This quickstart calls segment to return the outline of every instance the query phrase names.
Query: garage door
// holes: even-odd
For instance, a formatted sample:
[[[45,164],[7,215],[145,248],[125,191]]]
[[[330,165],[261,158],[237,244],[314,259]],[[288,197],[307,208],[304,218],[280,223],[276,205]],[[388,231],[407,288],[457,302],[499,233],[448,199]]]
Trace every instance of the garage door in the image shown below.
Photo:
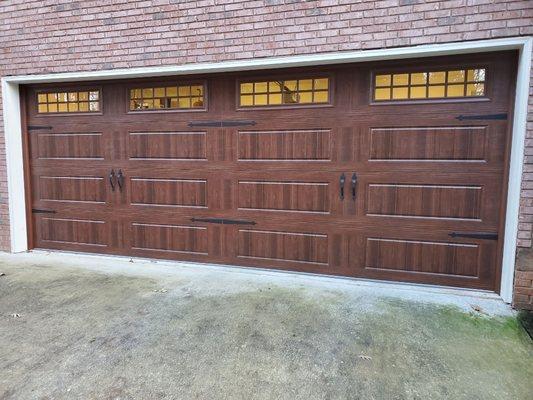
[[[498,288],[501,248],[512,91],[516,54],[506,53],[409,61],[199,76],[27,87],[26,97],[32,218],[30,227],[32,247],[253,266],[340,275],[492,289]]]

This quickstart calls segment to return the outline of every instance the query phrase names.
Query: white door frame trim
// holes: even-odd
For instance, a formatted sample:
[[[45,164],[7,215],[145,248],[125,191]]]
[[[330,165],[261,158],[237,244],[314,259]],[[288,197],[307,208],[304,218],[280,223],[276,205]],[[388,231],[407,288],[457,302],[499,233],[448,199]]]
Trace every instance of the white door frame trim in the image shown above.
[[[514,112],[506,216],[500,296],[507,302],[512,302],[513,285],[518,227],[518,218],[526,129],[532,46],[533,40],[530,36],[465,42],[424,45],[389,49],[366,50],[266,58],[208,63],[201,63],[167,66],[80,72],[75,72],[35,75],[8,76],[2,78],[3,117],[6,149],[10,224],[11,252],[22,252],[28,250],[23,162],[23,151],[19,85],[25,84],[135,78],[162,76],[281,68],[397,59],[401,59],[498,51],[515,49],[519,51],[519,59]]]

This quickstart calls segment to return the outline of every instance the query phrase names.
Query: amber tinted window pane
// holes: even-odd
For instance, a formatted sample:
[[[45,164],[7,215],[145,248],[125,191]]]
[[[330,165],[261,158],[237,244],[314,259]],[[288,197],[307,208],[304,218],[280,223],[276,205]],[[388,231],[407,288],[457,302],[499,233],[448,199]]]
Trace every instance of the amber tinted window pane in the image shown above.
[[[82,112],[88,112],[89,110],[89,106],[88,102],[80,102],[79,105],[79,111]]]
[[[57,93],[49,93],[48,96],[48,102],[57,102],[58,98]]]
[[[427,77],[427,73],[412,73],[411,76],[411,85],[422,85],[426,84]]]
[[[429,75],[429,84],[438,84],[445,83],[446,77],[446,72],[442,71],[440,72],[430,72]]]
[[[268,83],[266,82],[258,82],[254,84],[254,89],[256,93],[266,93],[268,90]]]
[[[375,91],[375,99],[378,100],[389,100],[391,91],[390,88],[377,88]]]
[[[165,92],[167,97],[177,97],[178,95],[178,88],[174,86],[172,87],[167,87]]]
[[[240,98],[240,102],[241,106],[253,106],[253,95],[241,95]]]
[[[203,98],[197,97],[192,97],[191,99],[192,107],[195,108],[203,107]]]
[[[48,112],[57,112],[58,110],[57,103],[52,103],[48,104]]]
[[[459,70],[457,71],[448,71],[448,83],[464,82],[465,78],[465,71],[463,70]]]
[[[396,86],[408,85],[409,81],[409,74],[394,74],[393,77],[393,85]]]
[[[275,81],[270,81],[272,82],[268,82],[268,89],[269,93],[278,93],[282,91],[281,82]]]
[[[375,86],[379,87],[382,86],[391,86],[391,75],[376,75],[375,80]]]
[[[60,92],[62,93],[58,93],[57,97],[59,102],[67,102],[68,100],[68,94],[65,92]]]
[[[153,89],[151,88],[146,88],[142,89],[142,97],[145,98],[152,98],[153,96]]]
[[[180,86],[178,89],[178,95],[181,97],[186,97],[191,95],[190,88],[190,86]]]
[[[267,105],[268,103],[268,96],[265,94],[254,95],[254,101],[255,105]]]
[[[485,70],[483,69],[471,69],[473,70],[468,70],[467,76],[467,80],[470,82],[481,82],[485,80]]]
[[[253,93],[254,88],[253,83],[241,83],[240,86],[240,93]]]
[[[58,106],[58,111],[61,112],[68,112],[68,104],[64,103],[59,103]]]
[[[476,83],[472,84],[468,84],[467,87],[467,96],[483,96],[484,94],[484,84],[482,83]]]
[[[39,104],[38,107],[38,112],[41,113],[46,113],[48,111],[47,104]]]
[[[68,106],[68,111],[71,112],[77,112],[78,110],[78,103],[69,103]]]
[[[445,86],[443,85],[438,85],[436,86],[429,86],[428,89],[428,97],[431,98],[441,98],[445,96]]]
[[[313,81],[310,79],[306,79],[304,80],[300,80],[299,83],[299,90],[302,91],[311,91],[313,88]]]
[[[69,102],[77,102],[78,97],[78,93],[76,92],[70,92],[67,97]]]
[[[165,97],[165,88],[154,88],[154,97],[161,97],[159,98]]]
[[[202,96],[203,94],[203,86],[199,85],[195,85],[197,86],[191,86],[191,94],[194,96]]]
[[[314,93],[313,103],[327,103],[329,100],[329,96],[327,91],[318,91]]]
[[[78,96],[79,101],[88,101],[89,97],[88,92],[80,92],[79,91]]]
[[[296,80],[291,80],[289,81],[285,81],[284,84],[284,88],[290,91],[296,91],[298,85]]]
[[[273,105],[277,105],[282,104],[282,94],[280,93],[273,93],[269,94],[269,101],[268,99],[269,104]]]
[[[416,86],[410,88],[410,98],[416,99],[425,98],[426,98],[426,87],[424,86]]]
[[[303,103],[312,103],[312,92],[304,92],[300,93],[300,102]]]
[[[407,99],[408,97],[408,88],[406,87],[403,87],[399,88],[393,88],[393,93],[392,98],[396,100],[397,99]]]
[[[45,94],[38,94],[38,102],[41,103],[46,103],[47,101],[47,95]]]
[[[317,90],[327,90],[329,87],[329,80],[326,78],[322,78],[318,79],[314,79],[314,89]]]
[[[463,97],[464,95],[464,85],[460,84],[462,85],[449,85],[447,88],[447,97]]]

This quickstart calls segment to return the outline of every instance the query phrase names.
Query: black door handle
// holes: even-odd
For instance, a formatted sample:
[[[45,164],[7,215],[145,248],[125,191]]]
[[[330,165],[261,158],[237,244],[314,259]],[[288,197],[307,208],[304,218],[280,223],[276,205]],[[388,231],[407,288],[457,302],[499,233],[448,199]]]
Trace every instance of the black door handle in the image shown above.
[[[123,173],[121,169],[119,169],[118,172],[117,176],[118,180],[117,180],[120,191],[122,191],[124,184],[124,178],[125,178]]]
[[[354,172],[351,179],[352,193],[352,199],[355,200],[356,198],[356,194],[357,176],[355,172]]]
[[[114,170],[112,169],[109,175],[109,182],[113,192],[114,190],[115,192],[115,180],[116,178]]]
[[[342,173],[339,180],[340,194],[340,199],[343,200],[344,198],[344,187],[346,178],[344,173]]]

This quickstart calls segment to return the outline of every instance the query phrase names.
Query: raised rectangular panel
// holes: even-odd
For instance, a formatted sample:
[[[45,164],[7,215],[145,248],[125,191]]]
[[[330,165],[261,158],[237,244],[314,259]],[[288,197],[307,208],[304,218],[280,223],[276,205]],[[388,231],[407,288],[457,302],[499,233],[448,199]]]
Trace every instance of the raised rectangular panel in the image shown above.
[[[409,272],[414,273],[452,275],[472,277],[478,277],[479,255],[479,246],[475,244],[469,244],[438,242],[403,240],[375,238],[367,238],[366,246],[365,267],[372,269]]]
[[[40,238],[44,241],[59,243],[65,243],[81,245],[106,246],[108,237],[106,229],[107,225],[105,221],[91,220],[84,220],[60,218],[42,218],[40,225]]]
[[[482,187],[478,186],[411,185],[403,184],[369,184],[367,198],[367,215],[374,215],[414,217],[456,219],[480,219],[482,208]]]
[[[38,179],[40,196],[40,200],[95,203],[104,203],[106,198],[106,191],[104,179],[100,177],[64,177],[40,176]]]
[[[131,178],[131,204],[138,205],[168,206],[183,207],[207,207],[207,180],[179,179],[164,179],[142,178]]]
[[[129,159],[150,159],[173,160],[206,160],[206,132],[131,132],[129,135]]]
[[[101,133],[67,133],[45,134],[42,133],[37,135],[37,150],[39,159],[93,159],[102,160],[104,156],[103,153],[103,142]]]
[[[284,261],[309,263],[320,264],[328,264],[328,235],[320,234],[285,232],[281,232],[254,230],[239,230],[238,235],[238,256],[248,258],[279,260]]]
[[[320,161],[330,160],[331,133],[330,130],[284,130],[282,131],[243,131],[239,132],[238,148],[238,159],[242,161],[247,160],[265,161],[272,160],[299,161],[299,160]]]
[[[207,241],[207,228],[203,227],[198,227],[171,225],[162,225],[152,224],[132,223],[132,246],[134,249],[149,250],[154,250],[164,252],[172,252],[196,254],[207,254],[208,250]]]
[[[423,161],[485,161],[485,146],[487,127],[478,127],[452,127],[374,128],[370,132],[370,160],[378,160],[389,161],[400,160]]]
[[[271,210],[299,212],[310,212],[329,213],[329,187],[328,183],[295,182],[271,182],[249,181],[240,181],[238,185],[239,209]]]

